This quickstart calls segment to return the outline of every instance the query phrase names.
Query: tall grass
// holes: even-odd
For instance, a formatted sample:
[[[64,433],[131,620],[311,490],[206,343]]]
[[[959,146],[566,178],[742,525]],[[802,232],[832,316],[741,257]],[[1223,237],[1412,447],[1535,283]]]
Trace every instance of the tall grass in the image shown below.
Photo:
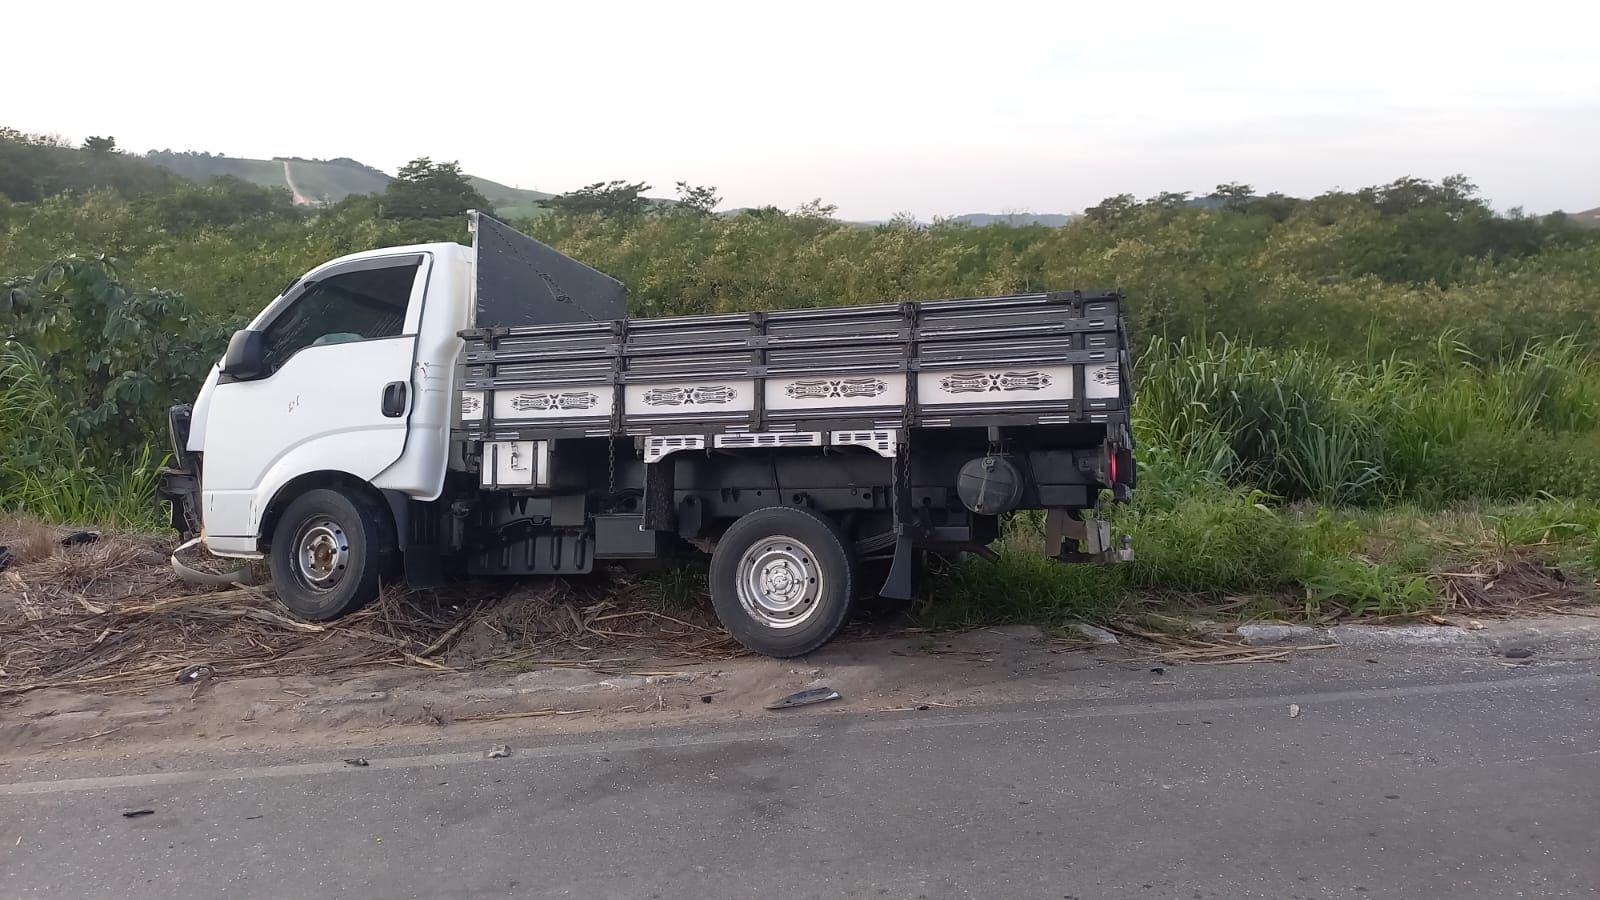
[[[1443,339],[1436,360],[1423,364],[1390,358],[1343,364],[1306,349],[1272,350],[1219,339],[1155,344],[1142,358],[1137,381],[1136,434],[1182,464],[1288,500],[1313,500],[1326,505],[1365,505],[1409,501],[1439,504],[1469,499],[1509,499],[1545,493],[1561,496],[1588,496],[1600,491],[1600,366],[1580,342],[1567,338],[1531,345],[1505,362],[1484,363]]]
[[[25,512],[57,523],[90,524],[145,530],[159,529],[162,521],[154,499],[156,472],[161,460],[153,456],[148,446],[132,448],[118,459],[95,461],[77,439],[65,412],[72,407],[62,400],[36,355],[14,343],[0,346],[0,512]]]

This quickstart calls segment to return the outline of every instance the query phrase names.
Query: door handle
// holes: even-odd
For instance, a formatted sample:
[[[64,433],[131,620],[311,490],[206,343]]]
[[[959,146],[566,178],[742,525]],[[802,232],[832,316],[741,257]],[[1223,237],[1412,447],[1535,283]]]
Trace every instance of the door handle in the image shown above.
[[[403,415],[406,407],[407,386],[405,381],[395,381],[386,385],[383,390],[381,407],[382,413],[385,417],[399,417]]]

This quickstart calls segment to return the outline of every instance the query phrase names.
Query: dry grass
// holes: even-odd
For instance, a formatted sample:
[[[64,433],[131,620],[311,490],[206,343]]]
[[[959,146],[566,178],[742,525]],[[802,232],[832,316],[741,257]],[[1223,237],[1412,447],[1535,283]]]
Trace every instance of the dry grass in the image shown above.
[[[0,575],[0,697],[46,688],[120,689],[169,683],[187,666],[205,664],[218,676],[317,674],[362,668],[398,666],[447,671],[478,667],[569,664],[626,668],[649,662],[731,657],[739,651],[707,614],[670,615],[657,609],[638,583],[623,579],[595,579],[579,587],[557,579],[461,584],[436,593],[387,588],[371,606],[334,623],[315,624],[293,620],[266,590],[258,588],[204,589],[177,581],[165,560],[171,544],[155,539],[110,536],[90,545],[61,547],[57,531],[7,521],[3,535],[31,534],[16,564]]]
[[[1470,614],[1478,618],[1499,618],[1534,612],[1559,613],[1594,604],[1592,580],[1571,577],[1562,569],[1543,561],[1530,553],[1512,553],[1430,574],[1437,584],[1444,611],[1448,613]]]

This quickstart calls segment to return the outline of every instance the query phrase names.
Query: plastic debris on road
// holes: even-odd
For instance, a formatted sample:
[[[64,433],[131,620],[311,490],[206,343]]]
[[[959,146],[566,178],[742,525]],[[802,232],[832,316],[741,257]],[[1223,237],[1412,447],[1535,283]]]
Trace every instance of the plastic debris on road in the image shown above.
[[[60,539],[60,545],[64,547],[70,547],[97,543],[100,539],[100,533],[91,531],[79,531],[68,534]]]
[[[189,683],[201,681],[211,677],[214,673],[213,667],[205,664],[194,664],[186,667],[179,672],[174,680],[179,683]]]
[[[767,710],[779,710],[800,707],[840,699],[841,695],[831,687],[819,687],[798,692],[782,697],[766,705]]]

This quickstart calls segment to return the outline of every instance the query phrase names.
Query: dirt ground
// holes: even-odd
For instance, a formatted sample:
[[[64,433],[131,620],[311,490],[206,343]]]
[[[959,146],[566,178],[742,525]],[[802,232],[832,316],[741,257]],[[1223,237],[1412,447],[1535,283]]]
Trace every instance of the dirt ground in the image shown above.
[[[421,731],[473,736],[531,724],[556,731],[772,715],[765,704],[794,691],[826,685],[842,695],[827,708],[857,713],[1017,702],[1069,696],[1086,699],[1167,688],[1178,667],[1259,663],[1263,672],[1309,658],[1351,657],[1333,646],[1251,647],[1228,637],[1226,628],[1152,614],[1117,625],[1118,644],[1102,644],[1019,626],[950,634],[925,633],[896,620],[857,624],[837,643],[800,661],[750,656],[727,637],[704,603],[694,603],[695,585],[614,573],[581,580],[536,579],[469,582],[436,592],[387,591],[371,607],[338,622],[319,625],[293,620],[261,587],[201,588],[181,582],[168,565],[171,543],[149,538],[83,534],[10,519],[0,522],[0,540],[12,557],[0,574],[0,758],[211,747],[234,749],[359,743]],[[1458,620],[1516,612],[1504,597],[1532,597],[1538,612],[1585,599],[1563,576],[1525,563],[1500,561],[1450,575],[1444,591],[1457,598]]]

